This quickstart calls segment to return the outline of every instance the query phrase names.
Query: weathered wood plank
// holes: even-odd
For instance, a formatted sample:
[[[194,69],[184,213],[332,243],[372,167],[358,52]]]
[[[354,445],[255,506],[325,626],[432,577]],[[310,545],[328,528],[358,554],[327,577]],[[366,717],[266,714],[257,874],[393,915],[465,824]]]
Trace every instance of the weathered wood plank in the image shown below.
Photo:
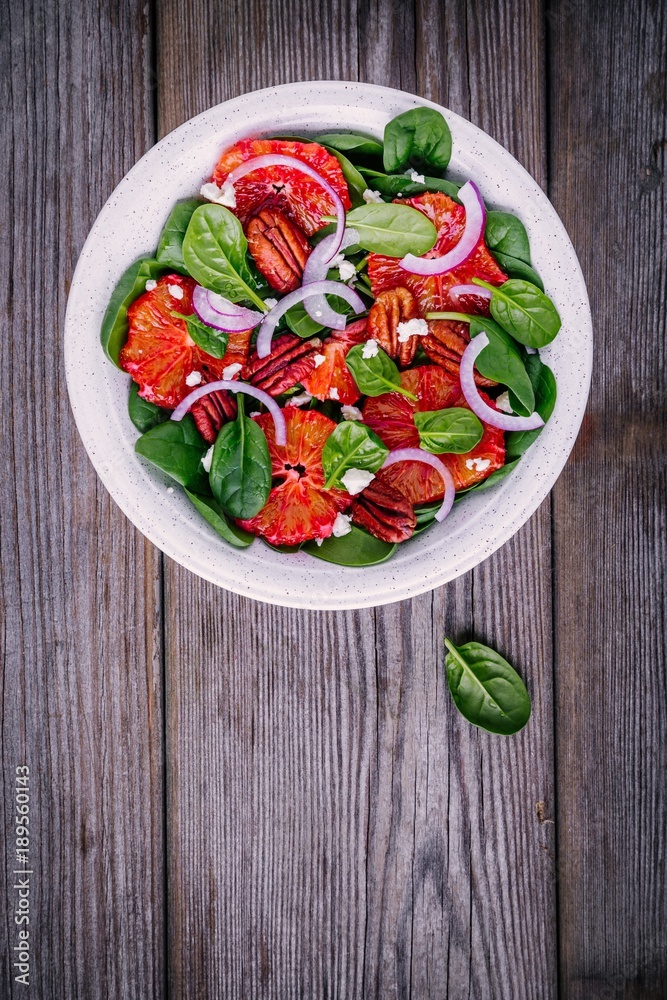
[[[549,506],[511,544],[476,574],[417,600],[371,612],[318,614],[270,608],[218,591],[169,563],[166,567],[169,942],[170,982],[175,996],[243,997],[550,997],[555,995],[555,921],[551,824],[539,822],[534,807],[539,800],[543,819],[553,810]],[[250,89],[299,78],[359,78],[422,92],[480,120],[543,178],[544,95],[539,56],[526,80],[515,69],[496,70],[491,88],[483,82],[493,55],[484,51],[500,13],[477,11],[478,29],[467,28],[464,5],[380,3],[340,6],[292,2],[222,6],[199,2],[159,5],[159,129],[163,133],[213,103]],[[444,681],[442,640],[444,631],[460,639],[473,633],[497,643],[513,657],[531,685],[535,715],[527,733],[510,741],[495,740],[467,728],[451,706]],[[539,9],[502,11],[501,31],[510,43],[513,22],[523,18],[517,44],[540,53]],[[447,61],[447,81],[439,81],[442,57],[435,40],[440,37],[472,61],[461,69]]]
[[[587,279],[596,330],[596,354],[590,405],[575,452],[554,494],[554,548],[557,680],[560,958],[562,993],[565,1000],[658,999],[667,996],[667,891],[664,862],[667,833],[667,694],[665,684],[665,309],[665,156],[667,129],[667,13],[663,4],[647,2],[631,6],[588,2],[551,5],[547,17],[552,78],[550,168],[552,197],[574,241]]]
[[[0,341],[4,456],[1,463],[0,584],[2,591],[2,828],[7,844],[0,868],[3,932],[0,936],[0,992],[3,997],[86,998],[162,996],[164,987],[161,654],[159,556],[125,519],[100,485],[80,443],[69,409],[59,343],[69,280],[88,229],[107,195],[154,138],[150,85],[150,27],[142,2],[61,3],[20,1],[2,6],[0,35],[3,109],[1,151],[5,189],[0,208],[6,255],[0,283],[1,312],[12,321]],[[19,764],[30,767],[31,969],[29,989],[13,980],[18,928],[14,925],[14,772]]]

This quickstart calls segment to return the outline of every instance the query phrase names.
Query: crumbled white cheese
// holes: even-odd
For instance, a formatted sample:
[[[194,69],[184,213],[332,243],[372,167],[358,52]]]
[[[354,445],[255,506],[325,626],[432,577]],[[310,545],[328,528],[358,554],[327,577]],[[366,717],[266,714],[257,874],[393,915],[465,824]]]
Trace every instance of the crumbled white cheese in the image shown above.
[[[182,300],[184,293],[183,289],[180,285],[176,284],[168,284],[168,291],[172,297],[178,300]]]
[[[351,517],[346,515],[341,512],[338,512],[333,526],[333,537],[342,537],[348,534],[352,530],[351,525]]]
[[[399,343],[404,343],[408,341],[411,336],[424,336],[428,334],[428,325],[427,320],[416,318],[398,324],[397,329]]]
[[[334,400],[338,400],[339,398],[339,391],[337,387],[334,386],[330,388],[329,393],[329,398],[333,399]]]
[[[413,170],[409,174],[410,178],[413,183],[424,184],[425,180],[424,174],[422,175]]]
[[[368,486],[375,477],[374,473],[352,467],[341,477],[341,481],[350,495],[356,495]]]
[[[223,380],[229,380],[233,379],[236,374],[241,371],[243,366],[239,363],[234,363],[224,367],[222,375]]]
[[[270,309],[274,308],[277,304],[277,300],[274,298],[268,298],[264,300],[266,307],[267,305]]]
[[[311,394],[305,391],[298,395],[293,396],[288,399],[286,405],[298,407],[306,404],[310,402],[313,398]]]
[[[316,538],[315,541],[318,547],[320,547],[322,544],[324,540],[323,538]]]
[[[314,357],[314,362],[316,369],[326,361],[325,355],[317,353]]]
[[[501,411],[509,414],[513,414],[513,410],[509,400],[509,392],[505,391],[497,397],[496,401],[496,405]]]
[[[341,408],[341,412],[344,419],[351,421],[363,421],[363,416],[361,410],[355,406],[344,404]]]
[[[169,494],[173,494],[174,492],[174,488],[170,486],[168,486],[166,492]]]
[[[229,208],[236,208],[236,203],[235,191],[233,184],[224,183],[221,189],[215,183],[211,182],[203,185],[200,190],[200,195],[204,198],[214,203],[222,205]]]
[[[214,445],[211,445],[207,451],[202,459],[202,466],[207,473],[210,472],[213,454],[214,449]]]
[[[363,197],[364,201],[368,204],[373,203],[382,203],[383,199],[379,191],[367,188],[363,193]]]
[[[197,371],[193,371],[188,374],[185,380],[187,386],[192,387],[199,385],[202,381],[202,376],[201,372]]]
[[[338,267],[341,281],[348,281],[354,277],[356,273],[356,267],[352,262],[344,260]]]
[[[362,351],[362,358],[367,359],[374,357],[378,354],[378,344],[374,339],[370,339],[364,343]]]
[[[249,413],[248,416],[251,418],[257,417],[261,415],[260,411],[256,410]]]
[[[484,472],[489,467],[491,463],[489,459],[476,458],[466,459],[466,469],[473,470],[480,472]]]
[[[154,290],[157,286],[157,281],[154,279],[148,279],[145,284],[145,290],[150,291]]]
[[[537,354],[539,353],[537,349],[532,347],[526,346],[525,349],[527,354]]]

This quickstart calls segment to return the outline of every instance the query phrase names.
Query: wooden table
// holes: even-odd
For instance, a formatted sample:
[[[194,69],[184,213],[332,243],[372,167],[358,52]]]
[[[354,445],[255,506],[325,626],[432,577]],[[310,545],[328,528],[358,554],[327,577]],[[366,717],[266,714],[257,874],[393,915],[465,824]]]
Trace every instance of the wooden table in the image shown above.
[[[3,918],[0,995],[9,998],[306,998],[501,998],[505,1000],[655,1000],[667,997],[665,600],[662,579],[665,556],[665,197],[667,8],[657,0],[565,0],[544,6],[535,0],[404,0],[181,0],[15,0],[2,6],[2,310],[3,431],[1,548],[2,634]],[[512,541],[466,577],[410,602],[356,613],[312,613],[274,608],[213,588],[161,556],[124,518],[97,479],[75,431],[62,374],[61,329],[71,274],[89,227],[115,184],[157,139],[199,111],[243,92],[281,82],[319,78],[357,79],[407,89],[468,117],[504,144],[548,191],[576,246],[589,287],[596,334],[596,359],[589,409],[576,447],[551,496]],[[468,727],[450,704],[443,673],[443,636],[480,638],[507,653],[526,679],[533,698],[533,719],[521,735],[504,741]],[[13,981],[15,769],[30,767],[31,863],[31,987]]]

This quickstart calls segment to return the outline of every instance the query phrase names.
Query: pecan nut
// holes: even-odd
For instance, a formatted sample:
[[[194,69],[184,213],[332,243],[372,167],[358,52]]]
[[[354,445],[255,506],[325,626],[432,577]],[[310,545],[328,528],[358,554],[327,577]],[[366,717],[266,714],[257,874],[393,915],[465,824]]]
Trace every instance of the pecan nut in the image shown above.
[[[316,368],[315,357],[322,345],[321,339],[315,338],[306,341],[291,333],[280,336],[273,341],[270,356],[260,359],[255,350],[241,372],[242,378],[258,388],[274,396],[278,396],[308,376]]]
[[[398,288],[380,293],[370,310],[368,320],[369,334],[390,357],[396,358],[401,366],[405,367],[412,363],[416,353],[419,339],[418,335],[412,335],[405,342],[400,342],[398,336],[398,324],[419,317],[417,302],[408,288],[398,287]]]
[[[223,390],[218,390],[203,397],[193,404],[190,410],[196,427],[208,445],[214,444],[221,427],[227,422],[236,418],[237,410],[237,404],[232,394]]]
[[[422,347],[426,355],[434,362],[445,370],[458,377],[461,358],[470,339],[466,324],[448,320],[441,320],[429,322],[429,333],[422,340]],[[495,386],[497,383],[482,376],[475,370],[474,375],[476,384],[485,387]]]
[[[416,519],[413,504],[394,487],[375,478],[363,492],[357,495],[350,509],[353,523],[365,529],[378,538],[391,543],[406,541],[413,534],[416,524]]]
[[[293,291],[299,287],[306,262],[311,250],[305,235],[286,215],[274,208],[264,208],[248,223],[246,233],[249,250],[259,270],[273,288],[281,293]]]

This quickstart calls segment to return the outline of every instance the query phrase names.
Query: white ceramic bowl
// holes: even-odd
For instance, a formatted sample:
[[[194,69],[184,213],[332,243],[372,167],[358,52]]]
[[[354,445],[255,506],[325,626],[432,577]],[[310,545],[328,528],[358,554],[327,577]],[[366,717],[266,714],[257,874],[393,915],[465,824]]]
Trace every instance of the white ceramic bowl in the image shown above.
[[[423,593],[473,568],[508,540],[522,526],[548,494],[572,449],[586,407],[592,363],[592,328],[586,288],[573,247],[553,207],[535,181],[507,151],[478,128],[456,114],[407,93],[372,85],[330,81],[296,83],[247,94],[211,109],[182,125],[152,148],[123,179],[104,206],[87,239],[73,279],[65,323],[65,360],[68,390],[77,425],[91,461],[107,489],[134,525],[167,555],[203,578],[237,593],[275,604],[315,609],[342,609],[385,604]],[[129,379],[105,358],[99,342],[100,326],[109,297],[122,272],[137,256],[153,253],[163,225],[175,200],[196,194],[224,148],[247,136],[341,130],[362,131],[381,137],[386,123],[395,115],[420,104],[437,108],[446,116],[454,138],[450,176],[475,180],[488,204],[517,213],[529,232],[533,262],[562,317],[562,328],[555,342],[540,353],[557,375],[558,399],[552,419],[513,473],[497,487],[466,498],[443,523],[401,547],[387,563],[364,569],[342,568],[308,556],[279,554],[258,541],[246,550],[234,550],[207,525],[178,488],[168,494],[168,479],[135,455],[134,443],[138,435],[127,414]]]

